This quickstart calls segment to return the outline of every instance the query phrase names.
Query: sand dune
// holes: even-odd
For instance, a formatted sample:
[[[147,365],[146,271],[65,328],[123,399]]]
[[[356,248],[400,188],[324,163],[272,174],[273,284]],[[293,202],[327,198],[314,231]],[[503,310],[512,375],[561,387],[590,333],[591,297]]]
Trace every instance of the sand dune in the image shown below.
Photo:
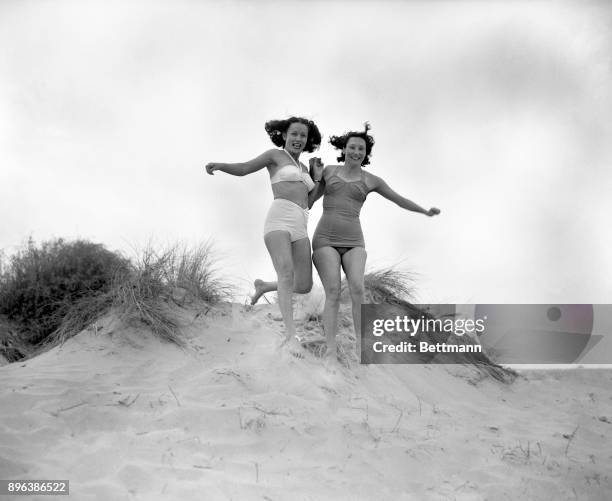
[[[189,345],[184,349],[159,341],[142,326],[123,326],[112,314],[63,344],[33,359],[0,367],[0,479],[69,479],[72,500],[190,500],[201,499],[318,500],[335,499],[434,500],[575,499],[604,500],[612,498],[612,447],[609,439],[612,429],[611,371],[591,370],[528,372],[507,386],[465,366],[355,366],[332,371],[308,352],[303,360],[275,350],[281,331],[275,306],[256,306],[251,312],[238,305],[224,304],[209,310],[179,310]],[[39,496],[41,500],[66,498]]]

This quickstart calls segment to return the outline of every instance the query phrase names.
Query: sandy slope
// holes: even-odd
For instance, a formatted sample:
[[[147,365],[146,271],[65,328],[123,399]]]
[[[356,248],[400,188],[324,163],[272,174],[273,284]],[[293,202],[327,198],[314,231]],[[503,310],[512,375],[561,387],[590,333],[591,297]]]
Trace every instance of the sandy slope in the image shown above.
[[[304,360],[274,350],[281,331],[274,306],[258,306],[252,313],[228,304],[208,311],[184,310],[182,314],[190,345],[186,351],[158,341],[140,327],[125,328],[109,317],[57,348],[26,362],[0,367],[0,478],[70,479],[71,498],[41,497],[37,499],[111,500],[284,499],[493,500],[612,499],[612,403],[610,371],[531,372],[510,385],[502,385],[469,368],[456,366],[363,366],[331,372],[318,359],[308,354]]]

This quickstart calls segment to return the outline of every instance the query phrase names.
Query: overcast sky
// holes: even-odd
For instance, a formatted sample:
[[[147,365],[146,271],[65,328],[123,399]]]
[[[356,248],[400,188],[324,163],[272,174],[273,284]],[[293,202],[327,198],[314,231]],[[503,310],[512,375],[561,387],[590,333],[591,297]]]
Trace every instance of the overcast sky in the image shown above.
[[[267,120],[297,114],[314,119],[324,135],[324,145],[316,154],[331,164],[337,155],[326,139],[370,121],[376,142],[369,170],[385,179],[397,192],[426,207],[437,206],[443,213],[434,219],[406,211],[372,193],[361,211],[370,268],[394,264],[418,274],[418,291],[423,301],[474,303],[612,303],[612,238],[609,230],[612,202],[612,8],[604,2],[384,2],[378,1],[231,2],[3,1],[0,6],[0,247],[9,253],[31,235],[38,241],[54,237],[85,238],[128,252],[148,241],[197,243],[211,237],[223,258],[222,271],[246,292],[253,278],[273,278],[274,272],[262,238],[263,220],[273,197],[265,170],[243,178],[204,173],[205,162],[243,162],[272,147],[262,126]],[[309,228],[311,236],[321,213],[320,202],[311,212]]]

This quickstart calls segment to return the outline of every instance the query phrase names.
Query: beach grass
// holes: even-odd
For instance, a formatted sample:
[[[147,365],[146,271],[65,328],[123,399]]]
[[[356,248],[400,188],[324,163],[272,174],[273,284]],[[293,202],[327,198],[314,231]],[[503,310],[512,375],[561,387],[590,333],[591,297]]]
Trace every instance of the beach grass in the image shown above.
[[[217,258],[209,241],[192,247],[180,244],[159,247],[150,243],[129,259],[119,252],[110,251],[102,245],[83,240],[69,241],[58,239],[37,245],[31,238],[25,246],[9,258],[3,257],[0,279],[0,343],[4,357],[10,361],[33,355],[65,341],[111,310],[124,322],[138,321],[148,326],[154,334],[165,340],[183,346],[179,325],[169,303],[181,306],[196,300],[210,305],[231,298],[232,287],[220,277],[215,266]]]

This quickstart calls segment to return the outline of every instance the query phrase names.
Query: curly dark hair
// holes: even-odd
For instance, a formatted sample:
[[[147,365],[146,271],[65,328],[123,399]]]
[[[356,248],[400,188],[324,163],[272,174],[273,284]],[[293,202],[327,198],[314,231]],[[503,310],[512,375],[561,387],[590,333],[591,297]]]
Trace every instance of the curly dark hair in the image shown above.
[[[282,136],[289,128],[292,123],[301,123],[307,126],[308,130],[308,136],[306,145],[304,151],[311,153],[320,147],[322,138],[319,130],[314,121],[305,118],[293,116],[284,120],[271,120],[265,123],[265,130],[274,144],[279,147],[285,147],[285,141]]]
[[[375,142],[373,136],[367,133],[371,128],[369,122],[364,122],[364,131],[350,131],[340,136],[330,136],[329,142],[337,149],[343,150],[351,137],[357,137],[363,139],[366,145],[366,155],[361,165],[364,166],[370,164],[369,159]],[[343,151],[342,154],[336,159],[340,162],[345,162],[345,155]]]

